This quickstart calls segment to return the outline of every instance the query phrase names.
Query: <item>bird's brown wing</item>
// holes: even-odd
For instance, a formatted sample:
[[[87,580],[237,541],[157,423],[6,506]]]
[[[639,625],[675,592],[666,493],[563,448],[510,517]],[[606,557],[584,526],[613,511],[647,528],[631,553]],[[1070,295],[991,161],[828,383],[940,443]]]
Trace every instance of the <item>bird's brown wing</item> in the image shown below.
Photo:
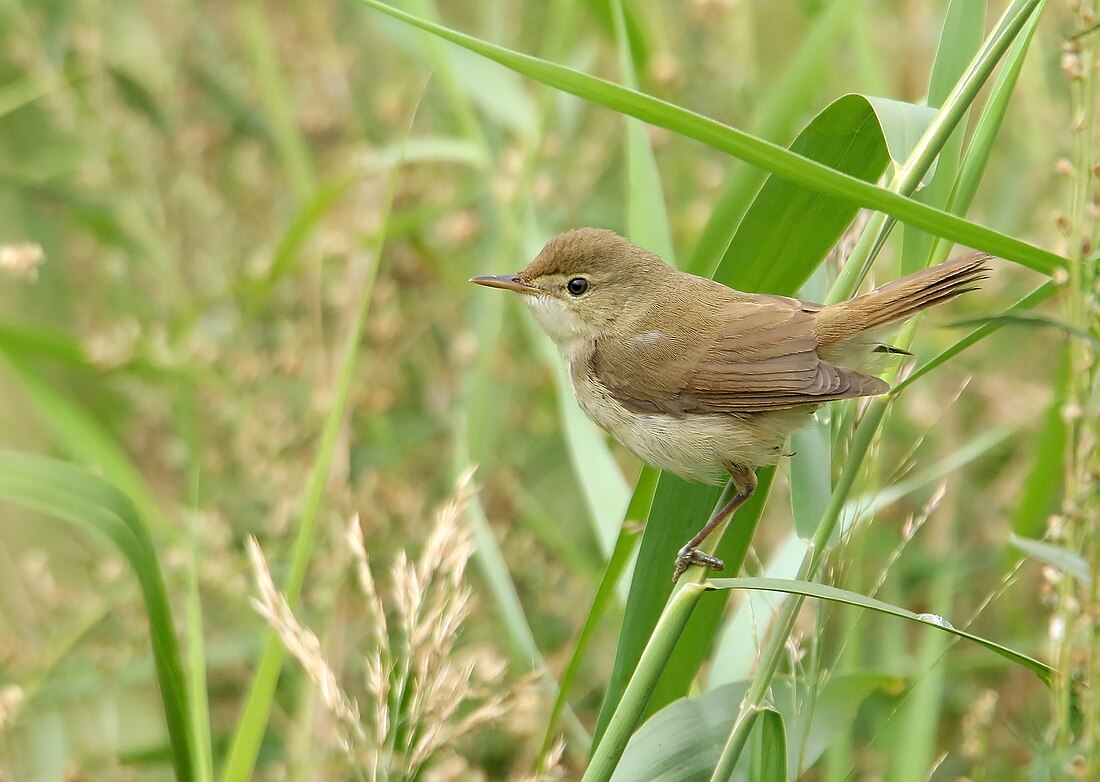
[[[889,388],[883,380],[830,364],[818,357],[814,315],[800,307],[798,301],[761,297],[751,301],[732,301],[716,312],[711,323],[696,331],[680,328],[668,331],[644,331],[633,340],[598,341],[590,359],[590,370],[616,400],[633,412],[681,415],[703,413],[752,413],[881,393]]]

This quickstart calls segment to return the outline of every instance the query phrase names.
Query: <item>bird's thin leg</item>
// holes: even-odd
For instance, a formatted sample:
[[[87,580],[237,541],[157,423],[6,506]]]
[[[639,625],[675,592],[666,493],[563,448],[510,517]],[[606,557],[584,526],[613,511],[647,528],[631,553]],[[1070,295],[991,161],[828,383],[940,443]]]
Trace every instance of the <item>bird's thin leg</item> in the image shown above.
[[[730,469],[731,477],[736,492],[731,499],[716,512],[699,531],[677,554],[673,582],[676,582],[690,565],[700,565],[719,571],[724,570],[724,562],[719,558],[698,550],[697,547],[717,528],[730,518],[740,506],[744,504],[752,495],[757,485],[756,474],[752,468],[744,465],[731,465]]]

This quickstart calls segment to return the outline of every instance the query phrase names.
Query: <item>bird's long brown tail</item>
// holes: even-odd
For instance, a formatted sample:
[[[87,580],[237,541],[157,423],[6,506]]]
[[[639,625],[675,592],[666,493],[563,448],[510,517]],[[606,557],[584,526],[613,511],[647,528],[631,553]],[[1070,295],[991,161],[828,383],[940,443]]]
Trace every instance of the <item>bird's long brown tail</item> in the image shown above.
[[[911,317],[921,311],[949,300],[960,294],[977,288],[976,283],[988,276],[989,268],[986,263],[991,256],[984,253],[974,253],[959,257],[907,276],[841,304],[829,306],[817,313],[817,330],[821,346],[833,345],[842,341]]]

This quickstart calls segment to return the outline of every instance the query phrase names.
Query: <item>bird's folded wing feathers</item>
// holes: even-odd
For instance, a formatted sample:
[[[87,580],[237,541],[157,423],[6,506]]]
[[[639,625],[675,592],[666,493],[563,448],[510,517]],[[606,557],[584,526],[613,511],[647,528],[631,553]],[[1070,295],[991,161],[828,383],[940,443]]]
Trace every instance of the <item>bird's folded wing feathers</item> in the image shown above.
[[[618,402],[633,412],[680,415],[708,413],[752,413],[881,393],[889,387],[883,380],[830,364],[818,356],[814,316],[800,308],[797,301],[776,299],[762,302],[733,301],[716,314],[712,324],[700,333],[643,332],[636,339],[598,342],[590,360],[590,369]]]

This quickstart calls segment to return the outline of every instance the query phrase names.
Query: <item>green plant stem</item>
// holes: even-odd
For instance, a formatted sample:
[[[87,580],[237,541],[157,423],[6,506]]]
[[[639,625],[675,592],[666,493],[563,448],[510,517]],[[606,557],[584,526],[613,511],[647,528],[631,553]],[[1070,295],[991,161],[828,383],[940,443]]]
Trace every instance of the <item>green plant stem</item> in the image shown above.
[[[673,594],[660,618],[648,643],[643,651],[635,671],[582,778],[582,782],[604,782],[610,779],[628,742],[644,712],[650,696],[692,613],[706,589],[704,585],[696,582],[682,582]]]
[[[784,655],[787,642],[804,600],[802,595],[787,600],[778,616],[751,687],[745,697],[738,715],[710,782],[725,782],[730,779],[748,738],[756,714],[762,707],[773,677]],[[863,462],[890,403],[887,398],[876,398],[869,405],[853,436],[847,461],[801,565],[797,579],[810,581],[816,576],[829,543]]]
[[[1099,223],[1093,216],[1090,230],[1087,207],[1093,189],[1093,168],[1097,163],[1095,144],[1097,105],[1097,35],[1076,37],[1065,49],[1063,65],[1070,82],[1071,131],[1073,144],[1072,173],[1068,222],[1069,291],[1065,301],[1065,319],[1071,330],[1093,336],[1099,334],[1096,286],[1097,260],[1089,255],[1095,251]],[[1084,779],[1095,779],[1100,765],[1100,719],[1093,690],[1080,683],[1094,681],[1100,672],[1100,623],[1095,619],[1100,600],[1100,582],[1081,585],[1064,574],[1058,588],[1059,600],[1056,610],[1064,629],[1056,644],[1061,675],[1057,679],[1053,741],[1056,761],[1061,761],[1065,752],[1077,755],[1084,761],[1076,771]],[[1064,462],[1064,519],[1062,544],[1071,552],[1081,554],[1096,572],[1100,565],[1100,550],[1095,531],[1095,517],[1100,508],[1095,480],[1100,429],[1095,411],[1100,399],[1100,356],[1088,340],[1068,338],[1070,370],[1063,416],[1066,427]],[[1093,21],[1099,9],[1095,0],[1078,4],[1074,22],[1082,29]]]

